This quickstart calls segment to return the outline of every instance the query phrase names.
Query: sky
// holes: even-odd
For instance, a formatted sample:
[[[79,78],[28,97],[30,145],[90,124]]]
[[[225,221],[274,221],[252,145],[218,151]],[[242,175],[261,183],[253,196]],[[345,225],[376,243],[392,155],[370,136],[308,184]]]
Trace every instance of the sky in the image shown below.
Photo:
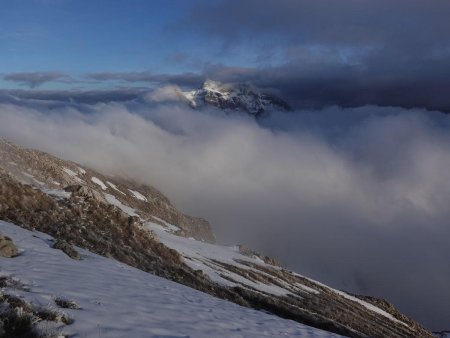
[[[449,228],[450,178],[448,173],[450,140],[450,21],[448,17],[450,3],[446,0],[338,0],[151,1],[4,0],[0,4],[0,136],[112,174],[126,174],[132,179],[157,187],[184,211],[209,219],[221,242],[246,244],[281,260],[290,268],[341,289],[389,299],[404,312],[435,330],[447,329],[450,310]],[[177,95],[160,95],[178,90],[199,87],[206,78],[227,83],[247,83],[285,99],[293,108],[292,113],[275,112],[258,121],[243,114],[226,114],[214,108],[195,110],[176,100]]]
[[[5,0],[0,3],[0,72],[3,76],[0,84],[0,88],[25,88],[85,90],[131,87],[149,87],[164,83],[195,87],[207,78],[230,82],[250,82],[263,88],[277,89],[295,105],[305,108],[320,108],[331,105],[355,108],[366,104],[450,111],[450,105],[447,93],[450,83],[450,45],[448,13],[450,4],[444,0],[425,2],[421,0],[371,1],[347,0],[334,1],[286,0],[244,0],[237,3],[219,0],[169,1],[156,1],[135,0],[125,2],[116,0],[77,1],[73,0]]]
[[[185,6],[183,1],[133,1],[126,5],[123,1],[78,1],[56,0],[38,0],[20,1],[2,1],[1,8],[2,72],[15,72],[59,70],[73,74],[81,74],[85,72],[114,70],[133,71],[152,69],[168,69],[168,58],[178,50],[175,44],[165,42],[168,25],[176,21]]]
[[[186,19],[184,14],[189,10],[190,2],[178,0],[165,1],[159,0],[154,1],[136,0],[127,3],[117,0],[84,1],[62,0],[6,0],[0,4],[1,73],[49,73],[42,84],[53,85],[48,88],[85,88],[96,87],[101,88],[102,84],[91,85],[84,76],[90,73],[105,72],[133,72],[170,73],[199,72],[205,63],[213,59],[217,62],[223,63],[248,64],[248,57],[243,53],[233,53],[234,56],[220,57],[221,46],[218,42],[216,48],[211,49],[211,41],[196,33],[185,34],[180,22]],[[1,83],[3,88],[16,87],[30,82],[14,81]],[[69,77],[82,78],[82,83],[76,82],[68,84]]]

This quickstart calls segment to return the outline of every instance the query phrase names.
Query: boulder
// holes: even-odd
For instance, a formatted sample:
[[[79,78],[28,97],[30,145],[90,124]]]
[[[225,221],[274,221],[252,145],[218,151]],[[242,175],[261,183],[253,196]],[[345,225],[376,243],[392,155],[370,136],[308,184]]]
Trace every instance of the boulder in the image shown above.
[[[0,257],[4,257],[9,258],[14,257],[18,255],[18,250],[16,246],[9,237],[5,236],[0,233]]]
[[[67,186],[64,190],[67,192],[71,192],[73,196],[80,197],[84,199],[91,199],[102,203],[106,203],[105,199],[101,193],[87,186],[81,185],[70,185],[72,186]]]
[[[78,260],[82,259],[81,258],[80,254],[78,253],[72,245],[63,240],[59,240],[59,239],[54,243],[53,248],[56,249],[63,251],[66,255],[73,259]]]

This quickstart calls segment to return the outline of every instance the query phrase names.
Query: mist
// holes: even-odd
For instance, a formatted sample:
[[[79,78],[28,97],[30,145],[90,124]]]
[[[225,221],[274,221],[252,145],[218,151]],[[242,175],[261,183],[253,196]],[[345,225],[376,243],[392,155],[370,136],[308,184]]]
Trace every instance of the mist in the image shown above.
[[[445,329],[450,311],[450,266],[447,261],[450,256],[450,207],[450,117],[441,113],[412,109],[368,106],[349,109],[334,107],[311,111],[304,110],[291,113],[276,112],[260,121],[241,114],[227,114],[215,109],[197,111],[175,101],[168,95],[158,92],[127,102],[89,103],[38,101],[22,99],[0,101],[0,136],[24,146],[39,149],[110,174],[123,175],[158,188],[184,212],[209,219],[220,242],[228,244],[242,243],[278,259],[289,268],[340,289],[386,298],[407,314],[432,329]]]

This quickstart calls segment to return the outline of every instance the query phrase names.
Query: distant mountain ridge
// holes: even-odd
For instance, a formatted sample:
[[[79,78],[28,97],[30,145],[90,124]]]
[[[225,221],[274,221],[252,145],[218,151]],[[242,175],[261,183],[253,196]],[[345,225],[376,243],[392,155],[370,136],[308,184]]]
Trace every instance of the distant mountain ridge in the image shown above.
[[[216,81],[206,80],[200,88],[192,91],[182,92],[182,94],[192,108],[199,108],[206,105],[214,106],[220,109],[235,111],[243,111],[253,116],[258,117],[275,110],[288,111],[292,110],[289,104],[275,96],[261,92],[253,86],[249,84],[239,84],[235,85],[229,84],[224,84]]]

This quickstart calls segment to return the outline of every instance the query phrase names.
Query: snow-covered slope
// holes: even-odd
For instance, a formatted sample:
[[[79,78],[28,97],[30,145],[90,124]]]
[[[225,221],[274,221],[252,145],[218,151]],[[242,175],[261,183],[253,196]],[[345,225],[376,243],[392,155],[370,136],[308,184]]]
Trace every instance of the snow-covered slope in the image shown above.
[[[276,280],[273,284],[269,282],[273,276],[270,272],[274,270],[283,271],[284,268],[265,263],[260,257],[253,255],[243,255],[239,247],[230,247],[215,245],[177,236],[171,233],[171,227],[163,227],[157,224],[151,223],[147,223],[148,227],[157,234],[158,238],[167,246],[177,251],[184,257],[186,264],[195,270],[200,269],[214,281],[220,284],[232,287],[238,286],[251,288],[262,293],[266,293],[278,296],[318,295],[325,289],[332,292],[364,307],[370,311],[380,315],[395,323],[399,323],[407,327],[409,325],[397,319],[387,312],[376,306],[339,290],[334,289],[300,275],[294,274],[303,279],[304,283],[302,283],[298,280],[294,283],[281,280]],[[258,280],[258,275],[262,273],[257,267],[262,267],[267,271],[262,274],[268,278]]]
[[[57,307],[54,302],[55,297],[62,297],[76,303],[81,309],[63,309],[75,321],[70,325],[63,325],[59,328],[62,336],[119,338],[130,337],[206,337],[339,337],[334,334],[313,328],[258,311],[239,306],[156,276],[144,272],[110,259],[102,257],[80,249],[83,260],[72,260],[61,251],[51,248],[52,238],[45,234],[26,230],[14,225],[0,221],[0,232],[12,238],[21,252],[20,256],[13,258],[0,258],[0,274],[14,277],[27,287],[28,291],[11,288],[3,288],[1,292],[18,295],[34,305]]]

